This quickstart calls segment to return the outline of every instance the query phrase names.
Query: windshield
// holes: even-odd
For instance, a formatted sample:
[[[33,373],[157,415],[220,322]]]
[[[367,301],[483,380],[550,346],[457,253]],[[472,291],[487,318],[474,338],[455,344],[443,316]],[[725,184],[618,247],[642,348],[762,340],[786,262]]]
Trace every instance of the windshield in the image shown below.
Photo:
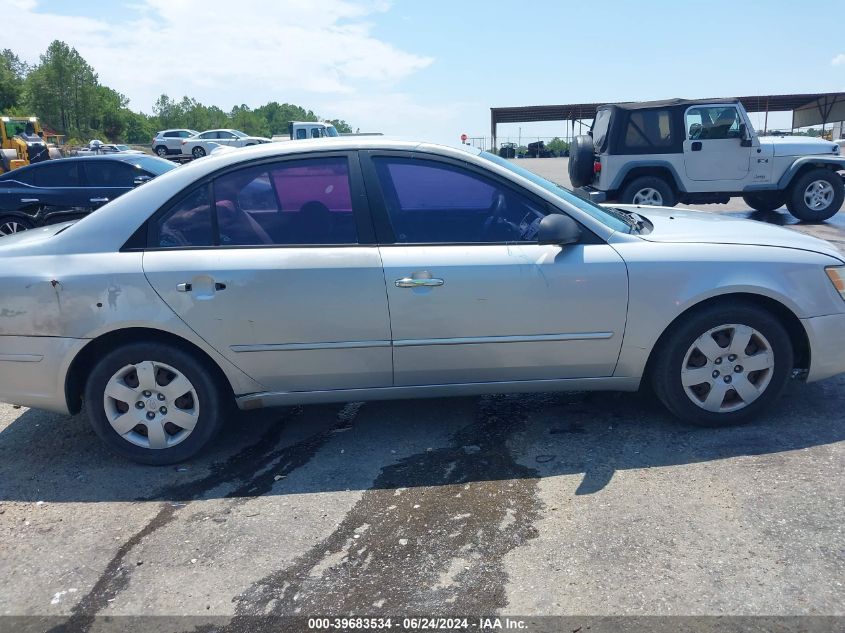
[[[329,137],[338,137],[339,135],[338,131],[337,130],[334,126],[327,126],[325,129],[325,135]]]
[[[516,165],[510,161],[488,152],[482,152],[480,156],[496,164],[506,168],[512,172],[527,179],[543,188],[573,206],[586,213],[603,224],[616,231],[627,233],[631,233],[631,226],[602,207],[576,195],[571,191],[543,178],[532,172]]]

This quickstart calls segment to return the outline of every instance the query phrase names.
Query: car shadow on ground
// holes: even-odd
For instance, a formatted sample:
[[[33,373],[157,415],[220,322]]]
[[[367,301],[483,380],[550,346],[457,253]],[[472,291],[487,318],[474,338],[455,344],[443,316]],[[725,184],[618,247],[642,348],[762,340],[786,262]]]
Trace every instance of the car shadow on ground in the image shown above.
[[[203,499],[250,497],[378,488],[462,485],[469,482],[519,479],[578,474],[583,477],[576,494],[590,494],[608,486],[615,471],[695,463],[752,455],[769,455],[835,443],[845,439],[845,377],[808,385],[793,382],[770,412],[746,426],[721,429],[701,428],[680,424],[645,395],[600,393],[512,395],[469,398],[317,405],[237,415],[209,448],[198,458],[182,465],[156,468],[134,464],[110,454],[95,437],[84,416],[67,417],[29,409],[0,433],[0,502],[82,502],[155,500],[179,502]]]

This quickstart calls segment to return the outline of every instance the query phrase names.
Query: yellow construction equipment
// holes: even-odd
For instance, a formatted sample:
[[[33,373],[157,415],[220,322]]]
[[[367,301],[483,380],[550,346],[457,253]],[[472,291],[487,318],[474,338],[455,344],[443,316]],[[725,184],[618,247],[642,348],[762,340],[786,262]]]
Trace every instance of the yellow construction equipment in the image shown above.
[[[0,174],[30,164],[62,156],[58,149],[49,147],[44,138],[44,134],[37,117],[26,117],[0,116]]]

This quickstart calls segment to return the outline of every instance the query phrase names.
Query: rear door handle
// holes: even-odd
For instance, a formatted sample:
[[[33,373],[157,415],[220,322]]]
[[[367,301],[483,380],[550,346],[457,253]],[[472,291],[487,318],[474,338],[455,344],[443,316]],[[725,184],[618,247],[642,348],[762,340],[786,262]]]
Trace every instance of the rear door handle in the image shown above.
[[[109,201],[109,198],[91,198],[90,201],[92,203],[104,203]]]
[[[404,288],[427,287],[431,287],[442,286],[446,282],[442,279],[436,278],[416,278],[404,277],[406,278],[397,279],[395,282],[396,287]]]
[[[25,203],[36,203],[41,201],[37,198],[21,198],[20,202]]]

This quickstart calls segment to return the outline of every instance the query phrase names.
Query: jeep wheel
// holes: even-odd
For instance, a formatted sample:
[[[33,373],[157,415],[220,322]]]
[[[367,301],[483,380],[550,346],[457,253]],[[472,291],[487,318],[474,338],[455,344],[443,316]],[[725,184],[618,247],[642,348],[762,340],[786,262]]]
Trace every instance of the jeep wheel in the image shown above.
[[[845,186],[841,177],[834,171],[824,168],[818,168],[809,171],[796,179],[792,185],[787,200],[787,208],[794,217],[806,222],[822,222],[834,216],[842,206],[845,195]]]
[[[625,186],[619,198],[621,203],[645,206],[660,206],[671,207],[677,205],[677,197],[672,189],[665,180],[657,176],[644,176],[635,179]]]
[[[594,177],[594,165],[595,161],[593,140],[590,136],[584,135],[574,136],[571,148],[568,165],[568,173],[571,184],[573,188],[583,187],[591,183]]]
[[[745,203],[754,210],[761,212],[769,212],[779,208],[785,203],[786,197],[785,192],[775,191],[770,192],[765,192],[749,193],[742,196]]]

